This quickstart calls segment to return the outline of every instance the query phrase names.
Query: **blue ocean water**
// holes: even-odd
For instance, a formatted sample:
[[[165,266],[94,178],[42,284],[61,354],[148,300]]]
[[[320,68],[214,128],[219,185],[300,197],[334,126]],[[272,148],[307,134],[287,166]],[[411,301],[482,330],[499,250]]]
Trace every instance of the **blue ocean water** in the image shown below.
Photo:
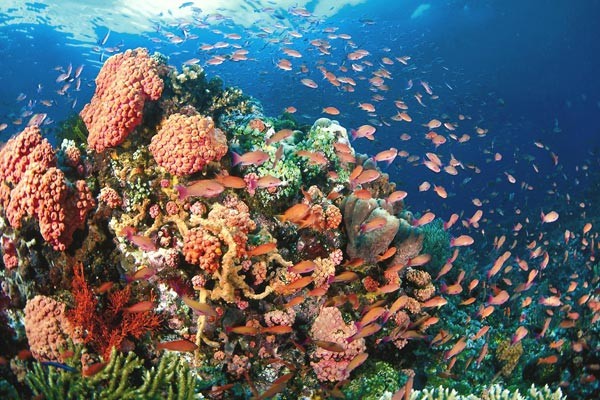
[[[132,15],[124,15],[111,27],[112,10],[94,4],[93,14],[71,27],[59,18],[70,18],[68,7],[33,2],[2,8],[0,55],[2,98],[0,117],[8,126],[1,134],[4,140],[20,130],[28,112],[48,113],[48,121],[60,121],[70,113],[80,110],[93,93],[93,80],[102,63],[113,51],[143,46],[166,54],[173,66],[197,57],[202,66],[217,50],[202,53],[198,45],[221,41],[223,36],[213,30],[240,34],[243,38],[232,42],[250,51],[251,61],[242,63],[228,62],[217,66],[205,65],[208,74],[221,76],[226,84],[239,87],[262,102],[268,114],[279,114],[286,106],[295,105],[302,120],[309,121],[321,115],[323,106],[336,106],[342,114],[336,118],[347,128],[357,127],[370,119],[356,104],[369,101],[373,93],[358,84],[355,93],[347,93],[322,83],[316,91],[300,85],[298,73],[279,70],[273,65],[281,58],[287,29],[296,26],[305,32],[291,46],[302,53],[302,58],[292,60],[295,66],[305,65],[311,71],[306,75],[319,82],[323,79],[316,67],[319,63],[330,64],[332,69],[350,65],[345,56],[349,47],[340,39],[332,40],[332,55],[320,56],[309,41],[323,36],[326,28],[350,35],[358,47],[367,49],[376,63],[384,56],[410,55],[412,63],[407,67],[397,62],[389,67],[392,77],[372,119],[387,120],[395,111],[393,100],[410,97],[415,90],[405,90],[409,81],[427,80],[440,99],[422,110],[425,117],[466,113],[491,132],[485,138],[452,150],[454,155],[476,165],[484,164],[492,148],[506,157],[501,168],[487,164],[469,185],[462,185],[463,179],[440,180],[452,193],[443,206],[448,213],[465,206],[472,196],[479,196],[488,191],[520,194],[521,190],[503,180],[501,172],[510,169],[536,188],[522,196],[528,205],[540,208],[549,200],[546,193],[556,185],[563,194],[581,191],[574,181],[584,178],[575,169],[586,159],[591,159],[599,143],[598,129],[592,120],[599,110],[599,83],[595,76],[599,63],[598,44],[591,30],[600,7],[598,1],[560,2],[549,8],[542,2],[451,1],[440,3],[367,1],[352,5],[332,4],[329,8],[315,4],[325,15],[308,22],[273,4],[247,6],[247,14],[258,22],[243,27],[245,15],[235,17],[201,12],[202,5],[190,5],[181,9],[175,4],[147,18],[147,30],[128,34],[127,21]],[[401,144],[410,153],[423,148],[417,124],[379,126],[375,143],[358,143],[360,151],[376,152],[397,141],[401,133],[414,133],[416,140]],[[57,83],[58,67],[67,68],[70,63],[74,68],[84,64],[79,91],[68,88],[64,95],[56,94],[65,82]],[[388,172],[412,189],[426,178],[426,172],[396,164]],[[533,141],[540,141],[559,156],[559,169],[552,167],[551,156],[533,146]],[[414,203],[429,203],[432,210],[439,207],[430,192],[423,196],[415,191]],[[183,31],[199,36],[175,45],[168,40],[170,35],[184,36]],[[171,18],[168,10],[188,11],[188,18]],[[541,173],[535,173],[523,158],[533,156]],[[493,202],[499,209],[512,206],[501,197]],[[270,34],[259,29],[278,23],[281,27]],[[97,45],[107,34],[106,51]],[[41,104],[42,99],[52,101],[50,108]],[[21,93],[27,96],[22,101],[16,100]],[[25,21],[21,14],[33,17]]]
[[[511,235],[519,223],[530,233],[540,228],[540,214],[556,210],[561,214],[558,225],[544,226],[545,240],[559,243],[565,230],[580,231],[584,223],[600,224],[595,206],[598,194],[600,158],[600,82],[599,1],[494,1],[490,0],[404,1],[219,1],[163,2],[75,1],[1,1],[0,11],[0,142],[21,131],[34,114],[47,114],[42,125],[46,136],[57,146],[53,133],[60,121],[81,110],[94,94],[94,80],[106,58],[125,49],[144,47],[168,56],[169,65],[200,64],[210,77],[220,77],[226,86],[235,86],[262,102],[266,115],[280,115],[288,106],[298,109],[293,115],[302,125],[324,116],[335,119],[349,131],[367,123],[376,127],[375,140],[357,139],[352,143],[356,150],[372,156],[392,146],[408,154],[381,168],[408,193],[407,204],[417,215],[429,211],[446,221],[454,212],[466,221],[479,209],[485,210],[480,229],[463,229],[476,239],[478,252],[474,255],[485,271],[493,260],[487,252],[498,236]],[[455,158],[458,173],[433,172],[423,164],[427,153],[436,153],[446,165]],[[334,85],[324,77],[324,69],[339,77],[351,77],[355,84]],[[398,100],[407,104],[412,122],[398,120]],[[447,141],[437,147],[426,135],[432,130],[442,133]],[[248,50],[247,60],[233,62],[232,55],[236,49]],[[449,123],[451,127],[427,128],[432,118]],[[359,48],[369,53],[355,62],[348,56]],[[291,72],[276,66],[283,58],[292,62]],[[325,107],[336,107],[341,114],[332,116],[322,112]],[[308,77],[319,85],[314,89],[301,84]],[[374,105],[372,113],[360,108],[361,102]],[[435,193],[434,186],[444,188],[448,197]],[[383,76],[383,87],[368,80]],[[286,49],[298,50],[300,56],[286,55]],[[82,65],[79,79],[71,72]],[[427,190],[418,190],[424,182],[432,187]],[[320,50],[313,41],[326,42]],[[58,77],[68,71],[68,80]]]

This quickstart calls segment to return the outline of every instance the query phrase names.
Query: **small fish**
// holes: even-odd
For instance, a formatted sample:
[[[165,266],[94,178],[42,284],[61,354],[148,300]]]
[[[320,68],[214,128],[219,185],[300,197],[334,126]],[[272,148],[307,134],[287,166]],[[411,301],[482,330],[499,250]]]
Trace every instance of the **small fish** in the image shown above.
[[[265,243],[258,246],[246,252],[247,256],[250,257],[263,255],[274,251],[278,248],[276,242],[268,242],[270,243]]]
[[[304,203],[299,203],[291,207],[286,210],[283,215],[277,216],[282,223],[288,221],[293,223],[297,223],[304,219],[308,214],[310,210],[310,206]]]
[[[328,114],[331,115],[339,115],[340,113],[340,111],[335,107],[326,107],[322,109],[322,113]]]
[[[551,211],[547,214],[543,214],[545,213],[541,212],[541,217],[542,223],[550,223],[554,222],[559,219],[559,214],[555,211]]]
[[[355,369],[364,363],[368,357],[368,353],[364,352],[363,352],[354,357],[347,366],[345,372],[348,374],[352,372]]]
[[[158,351],[159,350],[165,350],[181,352],[190,352],[194,351],[199,347],[194,343],[185,339],[181,339],[172,341],[158,343],[156,347]]]
[[[371,125],[363,125],[358,128],[359,129],[354,130],[351,130],[351,136],[353,140],[357,139],[358,138],[366,138],[370,140],[374,140],[374,135],[376,131],[376,128]]]
[[[222,184],[214,180],[208,179],[210,180],[200,180],[195,182],[188,186],[176,185],[175,188],[177,190],[180,200],[185,200],[187,197],[194,196],[209,198],[212,198],[217,196],[223,192],[225,188]]]
[[[257,335],[260,331],[259,332],[259,328],[251,326],[237,326],[233,327],[229,326],[225,328],[226,333],[234,333],[242,335],[253,336]]]
[[[507,291],[503,290],[502,289],[497,295],[489,297],[487,303],[489,305],[501,305],[508,301],[509,297],[510,297]]]
[[[378,179],[381,175],[382,174],[378,171],[373,169],[369,169],[364,171],[358,175],[355,179],[351,181],[352,187],[356,186],[360,184],[360,185],[374,181]]]
[[[538,365],[551,364],[555,364],[558,360],[558,356],[556,355],[551,355],[551,356],[540,358],[538,359],[537,364]]]
[[[350,271],[344,271],[337,275],[333,276],[330,277],[329,282],[330,283],[335,283],[350,282],[360,278],[359,277],[357,273]]]
[[[77,369],[73,367],[66,365],[67,364],[51,361],[44,361],[39,364],[41,364],[47,366],[51,366],[57,368],[62,369],[68,372],[77,372]]]
[[[346,349],[344,345],[336,342],[327,341],[323,340],[313,340],[313,343],[319,347],[320,347],[328,351],[335,352],[344,352]]]
[[[229,175],[225,175],[227,176],[223,176],[215,178],[215,181],[219,183],[225,187],[225,188],[238,189],[242,189],[246,187],[247,185],[246,181],[242,178],[237,176]]]
[[[293,135],[293,130],[289,129],[283,129],[275,133],[269,138],[267,139],[266,144],[269,145],[277,143],[284,140]]]
[[[211,317],[216,317],[217,315],[216,311],[206,303],[200,302],[191,298],[187,296],[182,296],[183,302],[187,305],[193,310],[200,314],[205,315]]]
[[[519,326],[514,334],[511,339],[511,344],[513,345],[520,341],[528,334],[528,330],[523,326]]]
[[[238,165],[243,166],[252,165],[259,166],[266,162],[270,158],[269,154],[263,151],[258,150],[252,152],[244,153],[242,156],[235,152],[232,152],[232,166],[236,166]]]
[[[388,166],[394,161],[397,156],[398,152],[397,148],[392,148],[380,152],[376,154],[373,158],[375,161],[380,162],[386,162]]]
[[[376,217],[360,225],[359,231],[363,234],[369,233],[376,230],[380,229],[386,226],[387,222],[386,218],[382,217]]]
[[[447,300],[444,298],[440,296],[436,296],[422,303],[422,307],[425,308],[441,307],[447,304]]]
[[[306,150],[300,150],[295,152],[299,157],[304,157],[308,158],[308,164],[311,165],[317,165],[321,166],[329,164],[328,163],[328,161],[324,154],[320,152],[314,152]]]
[[[467,235],[462,235],[456,238],[451,238],[450,243],[450,247],[456,247],[469,246],[474,243],[474,239],[471,237]]]
[[[132,226],[128,226],[123,229],[122,233],[124,233],[127,240],[138,247],[144,251],[156,251],[157,247],[153,240],[147,236],[139,235],[135,234],[135,230]]]
[[[154,307],[155,306],[153,302],[151,301],[141,301],[131,306],[124,308],[124,311],[132,313],[136,313],[143,312],[151,311]]]
[[[444,354],[444,360],[447,360],[457,355],[461,352],[463,351],[466,346],[467,342],[465,338],[466,337],[463,337],[459,339],[459,340],[453,347]]]
[[[428,212],[422,216],[417,220],[413,222],[413,226],[417,227],[425,225],[431,222],[435,219],[435,214],[431,212]]]
[[[402,200],[407,197],[408,193],[404,191],[396,191],[394,192],[393,192],[387,197],[386,202],[390,204],[393,204],[397,202]]]
[[[284,292],[292,291],[293,292],[301,289],[305,287],[309,284],[312,283],[314,278],[310,276],[306,276],[301,278],[300,278],[282,287],[281,290]]]
[[[313,261],[309,260],[304,260],[288,268],[288,272],[289,271],[299,274],[308,273],[312,272],[316,268],[316,264]]]
[[[95,375],[104,369],[108,363],[106,362],[99,362],[83,368],[82,371],[82,376],[86,377],[90,377]]]
[[[267,175],[258,179],[256,184],[258,188],[268,189],[286,185],[287,183],[271,175]]]
[[[275,325],[277,326],[265,327],[261,328],[260,331],[261,333],[274,334],[278,335],[281,334],[293,333],[293,329],[291,326],[285,325]]]
[[[375,307],[371,309],[363,316],[361,320],[355,323],[357,330],[360,330],[367,325],[368,325],[379,318],[388,311],[384,308],[386,307]]]
[[[358,339],[370,336],[380,331],[382,327],[381,325],[376,323],[372,323],[357,330],[357,332],[353,335],[347,338],[345,342],[350,343]]]

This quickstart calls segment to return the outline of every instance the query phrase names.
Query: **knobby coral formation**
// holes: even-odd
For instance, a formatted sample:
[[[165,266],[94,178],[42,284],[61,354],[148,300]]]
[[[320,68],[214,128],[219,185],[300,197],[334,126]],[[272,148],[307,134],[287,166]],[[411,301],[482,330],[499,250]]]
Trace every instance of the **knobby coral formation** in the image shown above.
[[[163,59],[139,48],[109,58],[98,76],[95,96],[80,114],[89,132],[87,144],[66,143],[59,158],[36,126],[27,128],[0,151],[0,218],[3,258],[7,262],[0,278],[14,305],[25,304],[25,315],[10,314],[16,327],[23,323],[33,360],[17,350],[26,350],[23,334],[10,354],[14,384],[33,395],[46,394],[66,397],[110,390],[135,398],[178,394],[185,399],[199,392],[208,397],[241,398],[285,391],[290,396],[322,396],[339,391],[349,377],[378,375],[370,369],[373,365],[389,370],[379,388],[400,388],[399,377],[391,373],[388,366],[410,361],[413,348],[428,336],[439,301],[432,276],[422,268],[431,257],[421,253],[426,232],[416,227],[401,203],[387,201],[395,188],[381,171],[352,148],[346,130],[336,121],[321,118],[311,127],[298,127],[293,120],[266,117],[259,104],[234,89],[222,89],[218,81],[207,81],[199,66],[169,71]],[[351,393],[377,392],[354,386]],[[178,374],[179,387],[171,385],[172,374]],[[137,374],[143,365],[152,372]],[[227,150],[238,153],[234,163]],[[362,379],[365,385],[378,379]]]

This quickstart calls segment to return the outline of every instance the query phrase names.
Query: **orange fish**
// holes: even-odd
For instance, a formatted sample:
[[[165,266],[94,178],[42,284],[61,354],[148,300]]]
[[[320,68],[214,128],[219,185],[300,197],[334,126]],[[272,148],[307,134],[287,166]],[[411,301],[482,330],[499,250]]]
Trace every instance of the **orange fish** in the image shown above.
[[[550,223],[554,222],[559,219],[559,214],[555,211],[551,211],[547,214],[543,214],[545,213],[541,212],[541,217],[542,223]]]
[[[205,315],[211,317],[217,317],[217,312],[211,307],[206,303],[200,302],[191,298],[187,296],[182,296],[183,302],[187,305],[193,310],[200,314]]]
[[[179,200],[185,200],[187,197],[194,196],[209,198],[212,198],[217,196],[223,192],[225,188],[222,184],[214,180],[208,179],[210,180],[200,180],[195,182],[188,186],[178,185],[175,186],[179,196]]]
[[[452,238],[450,241],[450,246],[453,247],[457,247],[468,246],[474,243],[474,239],[471,237],[467,235],[462,235],[456,238]]]
[[[284,292],[292,291],[292,292],[296,291],[305,287],[313,281],[313,277],[309,276],[305,276],[286,285],[281,288]]]
[[[435,214],[431,212],[428,212],[422,216],[417,221],[413,222],[413,226],[417,226],[416,227],[425,225],[431,222],[435,219]]]
[[[392,204],[402,200],[407,197],[408,193],[404,191],[395,191],[390,194],[386,199],[387,203]]]
[[[358,329],[356,333],[346,339],[347,343],[350,343],[358,339],[370,336],[378,332],[382,327],[382,326],[376,323],[372,323],[360,329]]]
[[[558,306],[562,305],[562,303],[559,296],[551,296],[549,297],[541,297],[539,301],[539,304],[541,304],[545,306],[554,307],[558,307]]]
[[[490,305],[486,307],[481,307],[477,314],[481,319],[484,319],[493,313],[495,309],[493,305]]]
[[[555,364],[558,360],[558,356],[554,355],[549,356],[543,358],[539,358],[537,362],[537,365],[546,364]]]
[[[132,313],[144,312],[152,310],[154,307],[154,303],[151,301],[141,301],[131,306],[124,308],[124,312],[125,311]]]
[[[351,130],[352,141],[358,138],[366,138],[370,140],[374,140],[374,136],[373,136],[376,131],[376,128],[370,125],[363,125],[358,128],[359,129],[353,130],[355,129]]]
[[[295,152],[299,157],[304,157],[308,158],[308,164],[311,165],[317,165],[322,166],[327,164],[328,162],[327,158],[320,152],[313,152],[306,150],[300,150]]]
[[[312,272],[316,268],[316,264],[313,261],[309,260],[304,260],[288,268],[288,272],[289,271],[299,274],[307,273]]]
[[[369,169],[364,171],[354,179],[351,183],[353,187],[359,184],[363,184],[371,182],[377,180],[381,175],[379,171],[373,169]]]
[[[467,343],[465,337],[463,337],[459,339],[459,340],[453,347],[444,354],[444,360],[447,360],[457,355],[461,352],[463,351],[466,346]]]
[[[279,220],[283,222],[289,221],[293,223],[297,223],[306,217],[310,210],[310,206],[308,204],[300,203],[289,208],[285,211],[283,215],[278,216]]]
[[[96,293],[98,294],[102,294],[108,292],[113,287],[114,283],[109,281],[110,282],[105,282],[98,286],[95,290]]]
[[[441,307],[447,304],[447,300],[444,298],[440,296],[436,296],[422,303],[422,307],[424,308]]]
[[[195,351],[198,347],[196,344],[188,340],[182,339],[181,340],[177,340],[165,342],[158,343],[156,347],[158,351],[159,350],[166,350],[182,352],[190,352]]]
[[[252,249],[247,251],[247,256],[250,257],[263,255],[274,251],[278,248],[276,242],[268,242],[270,243],[265,243],[258,246]]]
[[[511,344],[513,344],[513,345],[521,340],[528,334],[528,330],[523,326],[519,326],[514,334],[511,339]]]
[[[277,326],[265,327],[261,328],[260,331],[262,333],[267,333],[279,335],[280,334],[285,334],[293,332],[293,328],[291,326],[283,325],[275,325]]]
[[[227,176],[223,176],[215,178],[215,180],[226,188],[238,189],[242,189],[246,187],[247,186],[246,181],[242,178],[237,176],[229,175],[225,175]]]
[[[284,308],[289,309],[287,308],[292,308],[302,303],[305,299],[306,298],[302,295],[295,297],[286,303],[284,304]]]
[[[322,340],[313,340],[313,343],[319,347],[320,347],[328,351],[335,352],[343,352],[346,350],[343,344],[342,344],[335,342],[328,341]]]
[[[252,336],[256,335],[260,332],[259,328],[251,326],[237,326],[233,327],[229,326],[225,328],[226,333],[234,333],[242,335]]]
[[[359,332],[362,328],[376,320],[384,314],[385,314],[387,310],[383,307],[379,306],[381,307],[375,307],[371,309],[362,317],[360,321],[355,324],[358,331],[359,329]]]
[[[363,363],[365,362],[368,357],[368,353],[364,352],[363,352],[354,357],[347,366],[345,371],[348,374],[359,366]]]
[[[455,224],[459,217],[458,214],[454,213],[453,213],[447,222],[444,222],[443,228],[445,229],[443,230],[447,230]]]
[[[408,260],[407,266],[415,267],[420,266],[422,266],[428,263],[431,259],[431,255],[427,254],[422,254]]]
[[[444,199],[448,196],[446,191],[444,187],[440,186],[434,185],[434,190],[438,196]]]
[[[497,296],[492,296],[490,295],[487,302],[488,305],[501,305],[508,301],[509,297],[510,297],[507,291],[503,290],[496,295]]]
[[[340,111],[335,107],[326,107],[322,109],[322,112],[326,114],[333,115],[339,115],[340,113]]]
[[[377,217],[361,224],[359,229],[362,234],[365,234],[382,228],[386,225],[387,221],[386,218],[382,217]]]
[[[128,227],[123,228],[122,233],[124,233],[127,240],[135,245],[144,251],[153,251],[157,250],[157,246],[154,242],[154,240],[149,237],[143,235],[139,235],[135,233],[135,229],[131,226],[126,226]]]
[[[397,156],[398,152],[397,148],[392,148],[380,152],[376,154],[373,158],[375,161],[380,162],[386,162],[388,166],[394,161]]]
[[[396,252],[397,248],[393,246],[389,248],[385,251],[385,252],[377,257],[377,261],[379,262],[384,261],[388,259],[393,256]]]
[[[104,369],[108,363],[106,362],[98,362],[82,369],[82,376],[86,377],[90,377],[95,375]]]
[[[269,154],[263,151],[258,150],[256,151],[248,152],[242,155],[232,151],[232,166],[236,166],[238,165],[243,166],[252,165],[259,166],[265,163],[269,158]]]
[[[293,130],[289,129],[283,129],[273,134],[268,140],[267,138],[266,144],[269,145],[277,143],[284,140],[293,135]]]
[[[351,282],[359,278],[358,274],[354,272],[350,271],[345,271],[335,276],[333,276],[329,279],[329,283]]]

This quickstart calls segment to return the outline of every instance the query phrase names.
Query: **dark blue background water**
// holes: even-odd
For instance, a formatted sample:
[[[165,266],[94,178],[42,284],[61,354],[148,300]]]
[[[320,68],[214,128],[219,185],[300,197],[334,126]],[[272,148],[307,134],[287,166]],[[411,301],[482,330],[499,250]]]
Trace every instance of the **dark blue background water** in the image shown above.
[[[283,10],[277,15],[306,30],[302,39],[293,39],[293,44],[268,43],[255,26],[246,30],[228,21],[210,26],[226,33],[237,32],[244,37],[237,42],[249,50],[252,61],[205,67],[209,76],[220,75],[227,85],[239,86],[247,93],[261,100],[267,114],[277,115],[287,106],[294,105],[302,122],[309,123],[321,116],[322,107],[335,106],[343,113],[337,119],[349,129],[368,122],[369,117],[356,106],[360,101],[376,104],[379,119],[387,120],[396,112],[393,99],[412,99],[410,112],[415,121],[411,124],[392,122],[391,127],[379,126],[374,143],[361,139],[354,143],[358,150],[372,154],[391,146],[422,156],[435,148],[422,136],[428,131],[419,125],[447,113],[454,122],[459,113],[472,116],[472,124],[490,129],[486,137],[478,138],[470,129],[471,141],[461,145],[451,143],[441,146],[438,152],[446,163],[451,153],[465,163],[476,165],[482,170],[478,175],[467,169],[454,178],[444,174],[435,175],[422,166],[413,166],[400,159],[386,171],[409,192],[409,202],[418,211],[430,208],[446,219],[451,212],[464,210],[466,217],[474,211],[471,200],[476,197],[490,202],[488,217],[499,211],[509,217],[517,208],[531,209],[533,214],[566,202],[565,194],[576,197],[588,182],[577,168],[597,157],[593,152],[600,145],[600,80],[596,79],[600,66],[600,46],[597,39],[600,1],[429,1],[430,7],[415,19],[410,16],[422,2],[412,1],[389,2],[381,0],[344,8],[333,17],[312,24]],[[51,120],[60,121],[72,112],[80,110],[93,94],[93,80],[100,67],[101,53],[93,50],[94,43],[79,44],[69,35],[44,24],[32,25],[5,24],[0,26],[0,120],[10,125],[0,135],[3,141],[24,127],[13,123],[23,111],[46,112]],[[324,81],[315,64],[322,58],[328,70],[336,72],[339,65],[350,66],[345,54],[352,51],[342,39],[331,40],[332,56],[320,57],[308,41],[326,36],[322,29],[337,27],[336,33],[348,33],[357,46],[372,52],[368,59],[377,64],[382,57],[411,55],[410,67],[384,65],[393,75],[384,101],[375,103],[365,83],[359,81],[355,93],[341,92]],[[112,28],[106,47],[120,45],[122,49],[144,46],[170,56],[170,64],[177,65],[195,56],[205,61],[218,50],[206,54],[197,51],[199,44],[227,40],[209,29],[189,28],[200,37],[175,46],[167,41],[164,32],[183,33],[177,26],[159,23],[157,31],[138,35],[122,34],[108,23],[104,25],[95,18],[98,41]],[[63,85],[55,82],[57,75],[56,66],[66,67],[70,62],[74,67],[85,63],[80,91],[68,90],[67,95],[61,96],[55,92]],[[441,98],[424,109],[414,105],[414,91],[405,90],[408,79],[427,81]],[[294,72],[278,70],[273,63],[284,56],[280,49],[287,46],[303,52],[303,59],[292,59]],[[444,186],[451,195],[444,202],[432,192],[418,193],[417,186],[424,180]],[[315,91],[302,86],[297,71],[302,62],[310,69],[309,76],[320,84]],[[505,171],[533,186],[534,190],[522,190],[506,181]],[[0,10],[0,21],[11,22],[11,10]],[[490,162],[496,150],[504,156],[501,163]],[[400,142],[401,133],[411,133],[412,141]],[[553,166],[550,150],[559,156],[559,166]],[[48,107],[39,104],[42,99],[51,99],[56,105]],[[540,172],[536,174],[527,156],[532,156]],[[536,148],[533,141],[541,141],[549,150]],[[20,92],[28,97],[17,103]],[[278,32],[266,39],[284,37]],[[47,126],[49,136],[54,123]],[[232,53],[229,47],[221,53]]]

